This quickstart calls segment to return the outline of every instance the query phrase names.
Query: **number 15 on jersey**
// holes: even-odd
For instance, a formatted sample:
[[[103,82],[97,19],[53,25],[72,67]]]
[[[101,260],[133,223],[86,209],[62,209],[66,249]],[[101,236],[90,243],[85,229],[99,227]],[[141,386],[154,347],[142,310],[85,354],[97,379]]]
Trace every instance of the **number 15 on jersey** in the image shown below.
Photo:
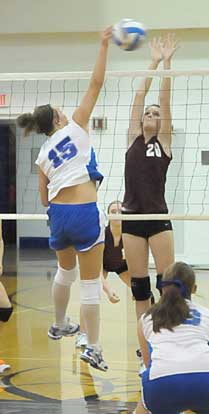
[[[50,150],[48,154],[48,159],[53,162],[53,164],[54,168],[58,168],[61,165],[66,161],[76,156],[77,152],[78,152],[76,147],[71,141],[71,137],[67,136],[55,146],[55,149]]]

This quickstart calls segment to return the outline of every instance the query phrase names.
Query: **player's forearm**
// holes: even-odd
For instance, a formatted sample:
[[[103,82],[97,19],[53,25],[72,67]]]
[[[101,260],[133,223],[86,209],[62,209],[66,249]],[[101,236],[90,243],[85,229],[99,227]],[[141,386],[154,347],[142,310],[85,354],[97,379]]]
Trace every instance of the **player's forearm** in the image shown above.
[[[148,78],[143,79],[139,86],[138,90],[137,91],[137,95],[141,95],[146,96],[146,95],[150,88],[152,81],[153,78],[152,77],[148,77]],[[153,60],[150,65],[149,64],[148,70],[153,70],[157,69],[158,66],[160,62],[161,61]]]
[[[166,104],[170,104],[171,85],[171,78],[169,77],[164,77],[162,83],[160,93],[160,103]],[[165,70],[169,70],[171,67],[171,61],[169,58],[168,60],[164,60],[164,62],[163,66]]]
[[[107,59],[108,44],[103,42],[102,41],[100,48],[92,75],[91,82],[97,84],[97,86],[102,87],[104,80],[106,67]]]
[[[105,293],[108,293],[109,291],[109,285],[107,281],[103,275],[103,273],[101,276],[102,286]]]

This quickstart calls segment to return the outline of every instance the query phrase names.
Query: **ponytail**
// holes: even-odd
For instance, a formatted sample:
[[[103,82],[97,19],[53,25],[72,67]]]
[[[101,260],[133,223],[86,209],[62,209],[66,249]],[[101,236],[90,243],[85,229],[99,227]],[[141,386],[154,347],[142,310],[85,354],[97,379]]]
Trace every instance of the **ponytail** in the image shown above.
[[[29,113],[27,113],[20,115],[17,119],[17,124],[19,127],[24,129],[24,136],[28,136],[32,131],[34,131],[39,134],[43,134],[50,135],[53,131],[53,125],[54,115],[57,115],[56,111],[50,106],[52,105],[46,104],[48,105],[43,105],[36,107],[33,114]]]
[[[33,115],[30,113],[26,113],[21,115],[17,118],[17,124],[19,127],[24,129],[24,135],[25,137],[29,135],[34,129],[35,125],[35,121]]]
[[[144,316],[151,315],[153,323],[153,330],[155,333],[159,332],[163,328],[173,331],[173,328],[181,324],[187,319],[191,317],[190,313],[190,309],[186,299],[190,299],[193,288],[195,284],[195,275],[191,267],[182,262],[177,262],[167,268],[165,272],[161,284],[163,291],[163,293],[158,303],[151,307]]]
[[[153,324],[153,330],[155,333],[160,331],[162,328],[167,329],[172,331],[174,327],[179,325],[186,319],[190,317],[190,310],[188,304],[182,296],[178,288],[174,286],[171,286],[165,290],[167,291],[162,295],[159,302],[150,308],[146,314],[152,316]]]

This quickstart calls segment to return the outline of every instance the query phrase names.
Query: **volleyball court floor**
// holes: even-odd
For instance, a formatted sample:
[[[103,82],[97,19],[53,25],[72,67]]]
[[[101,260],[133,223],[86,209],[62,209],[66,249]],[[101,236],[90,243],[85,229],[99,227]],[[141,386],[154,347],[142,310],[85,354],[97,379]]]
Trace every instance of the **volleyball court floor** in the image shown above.
[[[27,414],[39,413],[48,414],[107,414],[123,414],[132,412],[140,396],[140,381],[138,375],[138,363],[136,355],[137,343],[134,303],[131,298],[130,292],[115,274],[110,274],[109,281],[121,297],[119,304],[110,304],[103,294],[101,321],[101,339],[104,356],[110,368],[106,373],[93,369],[79,359],[80,350],[75,348],[75,338],[65,338],[55,341],[48,338],[47,333],[48,328],[53,321],[53,308],[51,300],[51,286],[56,267],[56,261],[53,253],[47,250],[28,249],[17,251],[6,247],[5,258],[5,273],[2,280],[9,294],[14,306],[14,312],[11,319],[0,334],[0,357],[11,365],[11,369],[0,375],[0,414]],[[209,300],[209,271],[197,271],[198,292],[194,299],[201,304],[208,306]],[[71,303],[68,311],[74,321],[79,319],[79,279],[71,290]],[[153,290],[157,298],[157,294],[153,286]],[[152,280],[154,287],[154,272]]]

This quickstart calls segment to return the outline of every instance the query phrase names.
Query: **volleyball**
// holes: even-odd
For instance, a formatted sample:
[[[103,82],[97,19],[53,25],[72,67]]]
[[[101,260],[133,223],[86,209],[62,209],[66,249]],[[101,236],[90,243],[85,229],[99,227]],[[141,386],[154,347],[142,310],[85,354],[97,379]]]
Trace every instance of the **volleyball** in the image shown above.
[[[132,51],[140,47],[146,35],[146,31],[143,25],[140,23],[132,19],[122,19],[122,20],[115,24],[114,25],[112,31],[112,41],[122,49],[126,51]]]

